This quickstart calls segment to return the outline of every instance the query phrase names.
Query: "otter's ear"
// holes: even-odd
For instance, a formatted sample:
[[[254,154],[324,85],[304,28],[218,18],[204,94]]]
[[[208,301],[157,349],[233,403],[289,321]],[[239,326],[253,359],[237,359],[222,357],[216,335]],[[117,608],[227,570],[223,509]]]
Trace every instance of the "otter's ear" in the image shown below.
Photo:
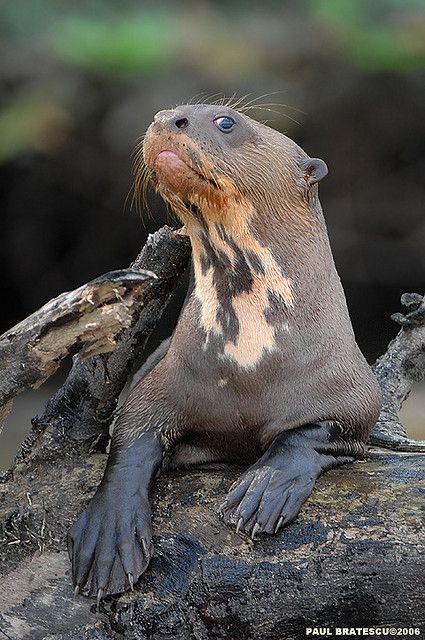
[[[327,175],[328,171],[328,167],[324,161],[318,158],[309,158],[305,160],[302,160],[300,164],[302,169],[304,172],[304,176],[308,187],[312,186],[318,182]]]

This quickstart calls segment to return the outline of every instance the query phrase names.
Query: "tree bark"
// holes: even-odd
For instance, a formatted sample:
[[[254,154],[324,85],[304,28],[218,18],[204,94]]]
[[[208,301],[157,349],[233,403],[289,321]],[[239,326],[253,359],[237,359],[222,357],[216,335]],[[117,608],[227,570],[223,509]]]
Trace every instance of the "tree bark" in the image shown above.
[[[0,418],[5,416],[14,397],[29,387],[38,387],[58,369],[62,360],[72,352],[80,351],[81,357],[112,351],[116,345],[119,334],[133,323],[145,301],[155,296],[153,285],[157,278],[152,272],[127,270],[108,273],[74,291],[64,293],[49,302],[40,309],[0,337]]]
[[[188,237],[166,226],[149,236],[145,246],[129,268],[138,272],[153,271],[157,277],[155,292],[143,307],[135,323],[122,333],[113,352],[88,358],[74,357],[72,369],[65,383],[47,405],[43,415],[33,420],[34,427],[38,430],[58,426],[70,438],[76,441],[91,442],[99,438],[107,439],[120,394],[125,385],[133,365],[141,356],[146,342],[159,320],[176,286],[187,267],[191,251]]]
[[[3,487],[4,496],[0,504],[0,559],[1,563],[0,628],[14,640],[67,640],[88,638],[154,640],[286,640],[304,638],[306,626],[416,626],[425,630],[423,583],[425,572],[425,533],[423,523],[423,493],[425,489],[425,455],[371,452],[365,462],[348,465],[324,475],[296,521],[277,535],[252,541],[224,525],[216,513],[229,487],[241,471],[233,467],[211,468],[159,477],[153,497],[155,557],[133,593],[105,600],[97,616],[93,602],[81,596],[74,598],[64,534],[89,499],[101,477],[106,457],[103,453],[64,459],[62,464],[52,463],[15,470],[15,481]]]
[[[296,521],[276,536],[253,541],[225,526],[217,515],[217,509],[241,469],[224,465],[162,476],[156,484],[153,505],[156,555],[134,592],[105,600],[96,616],[93,603],[82,597],[73,598],[68,558],[65,549],[65,534],[94,492],[102,476],[107,455],[98,452],[96,444],[107,432],[120,390],[151,329],[168,300],[176,279],[183,271],[190,252],[186,238],[175,232],[163,229],[152,237],[132,268],[150,269],[158,275],[159,295],[146,303],[135,324],[121,333],[114,353],[85,358],[76,357],[66,384],[50,402],[43,416],[34,422],[34,433],[24,444],[9,474],[5,474],[0,485],[0,637],[16,640],[58,640],[130,638],[137,640],[275,640],[304,638],[306,627],[323,626],[415,626],[425,631],[425,611],[422,585],[425,574],[425,533],[423,519],[425,484],[425,454],[412,452],[412,442],[406,436],[397,414],[414,381],[424,375],[425,332],[422,296],[404,297],[409,313],[396,318],[402,328],[374,369],[383,389],[385,405],[374,434],[376,441],[410,451],[391,453],[380,448],[370,449],[366,461],[331,471],[322,478]]]

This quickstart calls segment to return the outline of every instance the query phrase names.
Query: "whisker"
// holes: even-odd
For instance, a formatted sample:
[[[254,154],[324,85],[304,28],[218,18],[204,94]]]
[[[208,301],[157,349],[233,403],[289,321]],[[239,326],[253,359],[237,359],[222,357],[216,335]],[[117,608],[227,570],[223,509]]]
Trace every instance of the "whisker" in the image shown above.
[[[235,110],[239,110],[239,106],[243,104],[244,100],[246,100],[251,94],[249,93],[242,96],[233,103],[228,105],[231,108]]]
[[[267,97],[281,93],[281,91],[272,91],[274,92],[269,92],[253,98],[244,105],[245,106],[247,106],[256,102],[257,101]]]
[[[223,92],[219,92],[213,93],[205,96],[204,99],[206,104],[216,104],[218,99],[222,100],[224,96]]]
[[[287,118],[291,121],[300,126],[301,123],[297,120],[288,114],[277,110],[266,107],[257,107],[257,105],[252,105],[246,109],[246,111],[253,110],[268,111],[266,112],[274,113]]]
[[[259,109],[265,107],[280,107],[292,110],[305,115],[305,111],[301,109],[285,103],[258,103],[260,104],[255,104],[239,107],[238,111],[242,112],[245,110],[252,110]]]
[[[233,107],[231,106],[234,101],[236,101],[237,97],[236,97],[237,95],[235,91],[229,98],[228,97],[223,105],[223,106],[231,108]]]
[[[194,95],[185,102],[187,104],[198,104],[204,97],[206,95],[204,91],[200,91],[202,92],[199,92]]]

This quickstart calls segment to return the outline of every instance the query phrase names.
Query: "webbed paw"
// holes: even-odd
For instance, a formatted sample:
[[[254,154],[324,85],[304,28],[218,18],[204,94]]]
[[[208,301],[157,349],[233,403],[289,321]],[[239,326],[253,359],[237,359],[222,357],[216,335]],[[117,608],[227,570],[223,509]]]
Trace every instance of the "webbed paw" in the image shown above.
[[[119,495],[106,487],[99,489],[79,519],[71,528],[68,534],[68,551],[72,566],[72,576],[76,592],[97,597],[98,601],[106,595],[120,593],[132,588],[147,567],[153,554],[150,508],[147,494],[139,492],[132,496]]]
[[[259,533],[273,534],[294,520],[298,514],[302,505],[311,493],[317,476],[307,475],[299,475],[284,469],[263,466],[258,468],[250,468],[231,488],[224,503],[220,508],[225,524],[236,526],[236,532],[243,531],[253,538]]]
[[[225,523],[236,526],[237,532],[243,531],[253,538],[259,533],[272,534],[295,519],[305,501],[311,493],[317,479],[322,472],[352,460],[351,452],[355,453],[359,448],[358,443],[335,439],[335,426],[331,421],[303,426],[292,431],[284,432],[277,436],[258,462],[251,466],[231,488],[224,503],[220,508]]]

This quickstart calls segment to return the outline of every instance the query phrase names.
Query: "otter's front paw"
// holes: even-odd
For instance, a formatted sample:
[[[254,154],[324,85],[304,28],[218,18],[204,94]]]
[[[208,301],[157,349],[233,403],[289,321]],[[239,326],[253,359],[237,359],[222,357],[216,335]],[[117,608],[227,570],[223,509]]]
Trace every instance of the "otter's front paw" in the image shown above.
[[[294,520],[298,514],[302,505],[312,492],[316,480],[320,472],[320,468],[317,464],[314,455],[306,455],[300,463],[298,455],[290,456],[284,456],[279,460],[273,460],[272,464],[254,465],[232,486],[220,511],[226,524],[236,526],[237,532],[243,531],[253,538],[259,533],[273,534]]]
[[[73,582],[77,592],[90,596],[97,596],[98,601],[106,595],[120,593],[132,588],[148,565],[153,553],[150,508],[147,494],[141,492],[128,496],[114,492],[112,487],[105,486],[99,489],[77,522],[73,525],[68,534],[68,550],[72,566]]]

